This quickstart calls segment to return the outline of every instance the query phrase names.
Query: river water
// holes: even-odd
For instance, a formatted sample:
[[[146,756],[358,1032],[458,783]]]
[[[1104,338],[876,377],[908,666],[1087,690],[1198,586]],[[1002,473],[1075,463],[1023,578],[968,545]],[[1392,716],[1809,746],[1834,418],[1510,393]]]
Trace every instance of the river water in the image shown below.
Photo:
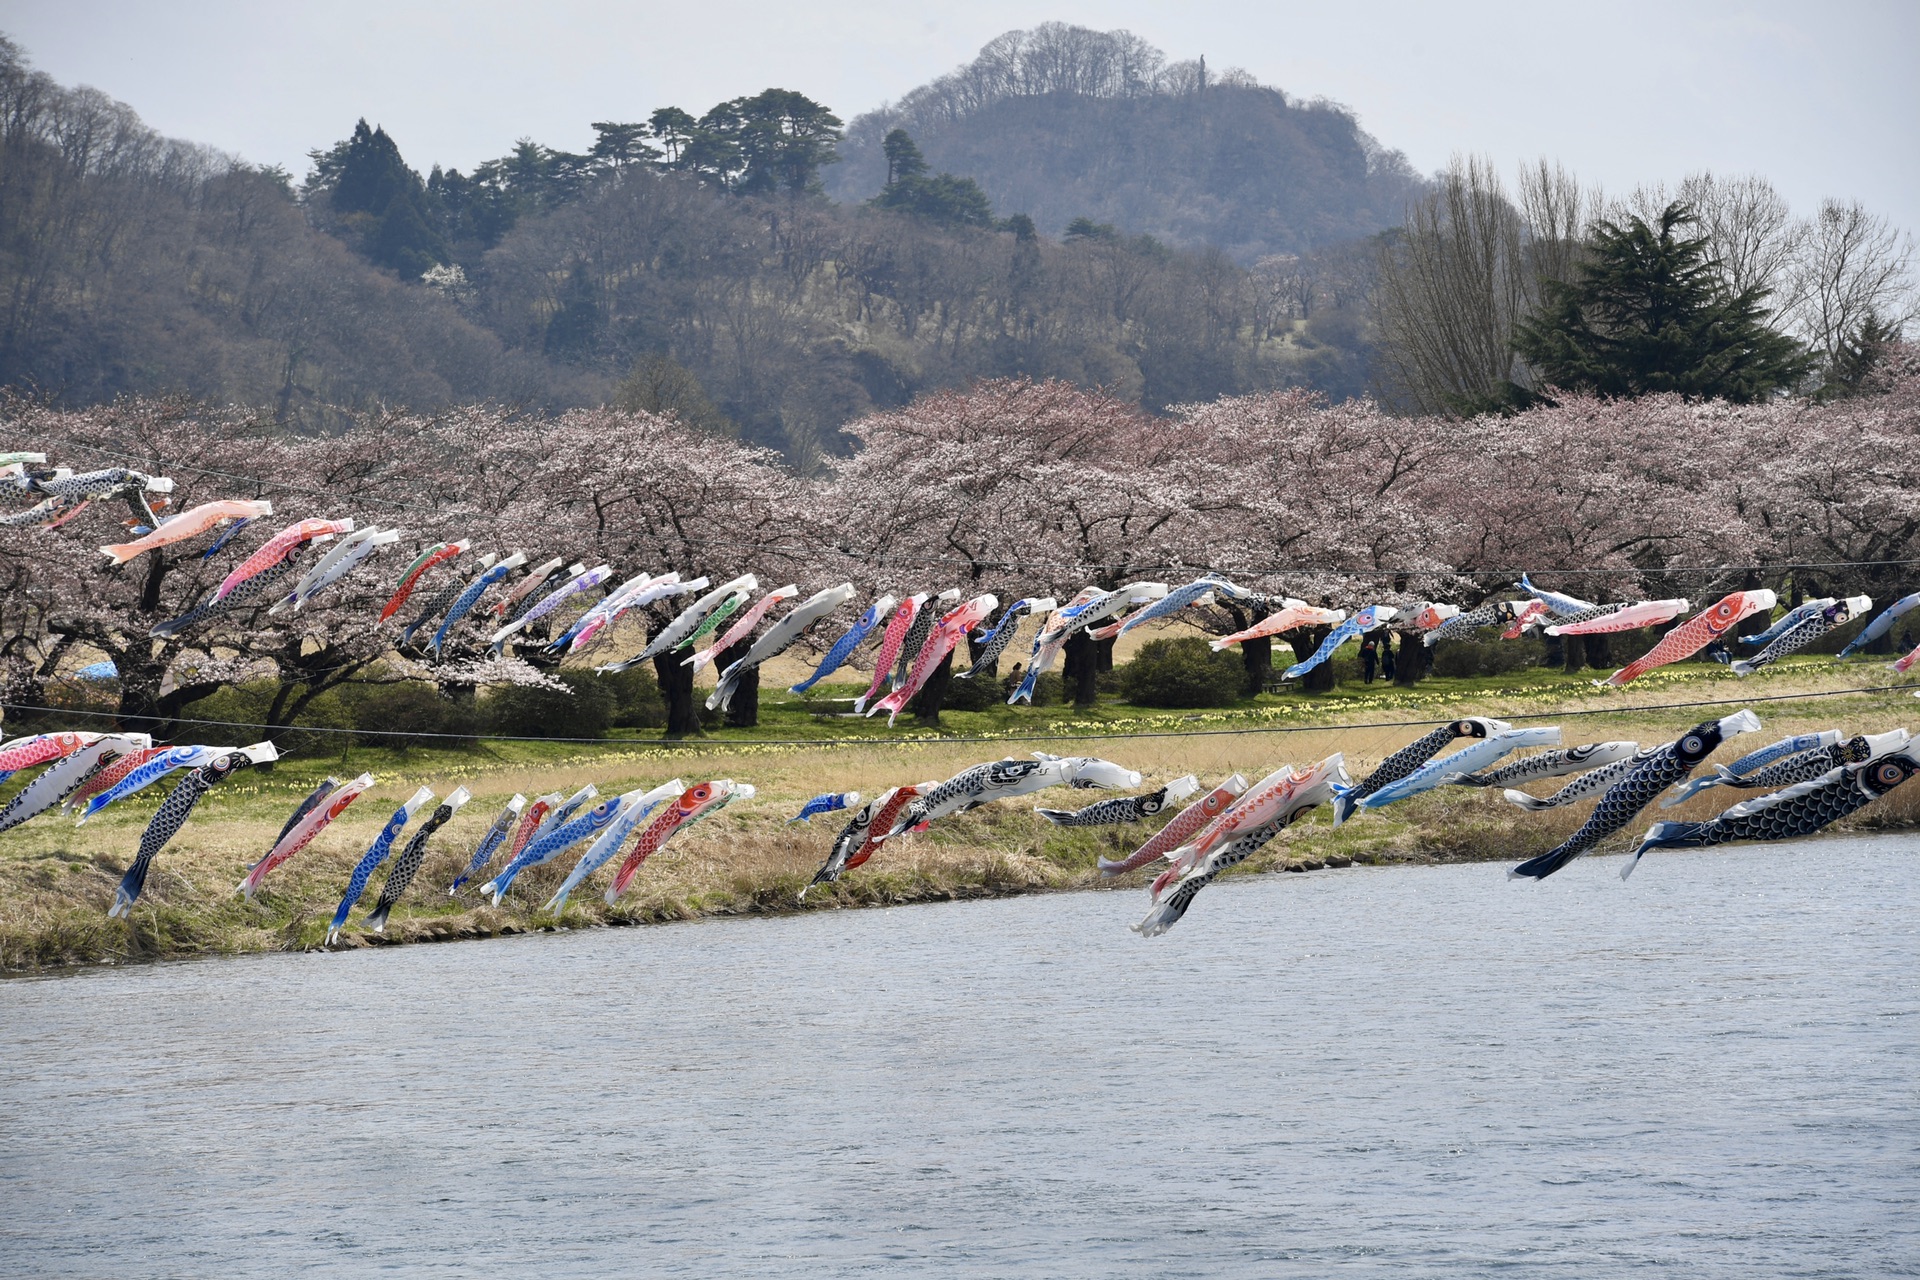
[[[1542,884],[1507,882],[1500,866],[1368,869],[1242,878],[1211,887],[1170,936],[1147,943],[1126,930],[1145,902],[1135,891],[569,933],[346,953],[183,962],[0,984],[0,1273],[24,1275],[284,1276],[313,1274],[1203,1276],[1846,1276],[1914,1274],[1920,1242],[1920,842],[1904,836],[1650,857],[1624,886],[1613,859],[1582,861]]]

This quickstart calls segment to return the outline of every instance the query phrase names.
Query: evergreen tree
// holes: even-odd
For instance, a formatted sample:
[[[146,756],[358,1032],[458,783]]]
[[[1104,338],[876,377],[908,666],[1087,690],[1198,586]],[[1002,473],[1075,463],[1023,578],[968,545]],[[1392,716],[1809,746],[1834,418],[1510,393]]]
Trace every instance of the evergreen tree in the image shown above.
[[[918,147],[903,128],[895,128],[885,136],[882,146],[887,165],[887,187],[892,187],[898,182],[925,174],[928,166]]]
[[[744,165],[736,189],[745,194],[770,194],[781,190],[791,197],[820,191],[819,170],[839,160],[835,147],[841,137],[842,121],[824,106],[795,91],[772,88],[726,105],[734,121],[734,136]]]
[[[355,244],[368,259],[409,279],[418,279],[427,269],[450,260],[445,240],[437,226],[437,201],[430,197],[418,174],[407,167],[398,147],[382,128],[370,127],[364,118],[358,121],[350,137],[327,150],[309,153],[315,167],[303,188],[310,203],[330,216],[334,231]]]
[[[906,130],[894,128],[882,142],[888,165],[888,183],[881,193],[870,202],[876,207],[909,213],[952,225],[991,227],[994,222],[990,200],[974,180],[945,173],[929,176],[926,161]]]
[[[593,122],[591,127],[596,131],[596,140],[588,154],[596,165],[618,171],[659,158],[662,152],[644,142],[650,128],[644,123]]]
[[[1622,225],[1603,220],[1595,225],[1587,259],[1574,282],[1550,282],[1544,313],[1517,326],[1513,346],[1547,385],[1623,397],[1665,392],[1751,403],[1803,379],[1810,368],[1810,357],[1799,344],[1767,326],[1766,290],[1757,286],[1729,293],[1703,236],[1689,234],[1697,219],[1683,203],[1673,202],[1650,224],[1635,216]]]
[[[1901,327],[1896,323],[1884,321],[1870,310],[1857,331],[1843,339],[1831,365],[1825,373],[1819,398],[1826,400],[1846,398],[1870,389],[1874,375],[1883,362],[1888,347],[1902,339]]]

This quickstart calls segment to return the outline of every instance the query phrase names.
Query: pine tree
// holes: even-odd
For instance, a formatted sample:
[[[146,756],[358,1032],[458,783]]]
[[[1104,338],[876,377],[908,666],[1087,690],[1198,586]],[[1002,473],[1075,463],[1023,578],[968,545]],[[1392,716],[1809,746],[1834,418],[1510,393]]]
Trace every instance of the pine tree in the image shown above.
[[[1729,294],[1704,237],[1689,234],[1697,219],[1683,203],[1673,202],[1650,224],[1635,216],[1622,225],[1603,220],[1595,225],[1587,261],[1574,282],[1548,284],[1548,302],[1542,314],[1517,326],[1513,345],[1546,385],[1618,398],[1663,392],[1748,403],[1800,382],[1812,365],[1802,346],[1767,326],[1766,289],[1755,287]]]
[[[994,225],[993,211],[987,195],[972,178],[958,177],[950,173],[928,174],[929,166],[906,130],[897,128],[886,134],[882,144],[888,165],[888,181],[883,191],[869,203],[875,207],[908,213],[951,225],[987,228]]]

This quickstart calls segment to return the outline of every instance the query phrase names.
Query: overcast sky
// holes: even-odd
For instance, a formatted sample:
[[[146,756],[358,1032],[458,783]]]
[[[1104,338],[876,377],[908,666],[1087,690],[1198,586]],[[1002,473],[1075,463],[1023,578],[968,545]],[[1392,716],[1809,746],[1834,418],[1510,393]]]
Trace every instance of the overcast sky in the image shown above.
[[[750,0],[676,6],[517,0],[344,0],[296,5],[266,0],[3,0],[0,28],[23,45],[34,63],[63,82],[91,84],[133,105],[155,128],[305,174],[305,152],[345,136],[359,115],[386,126],[412,164],[469,167],[528,135],[552,146],[583,151],[594,119],[637,119],[665,103],[700,112],[716,101],[773,86],[800,90],[849,118],[961,64],[997,33],[1051,19],[1137,32],[1177,60],[1204,54],[1212,67],[1240,66],[1297,96],[1331,98],[1354,108],[1366,128],[1429,172],[1460,150],[1487,153],[1504,165],[1547,154],[1614,191],[1703,169],[1765,174],[1804,212],[1826,196],[1857,198],[1909,228],[1920,228],[1920,5],[1908,0],[1629,0],[1573,5],[1414,0],[1187,0],[1183,3],[980,0],[929,8],[875,0],[829,0],[811,5]]]

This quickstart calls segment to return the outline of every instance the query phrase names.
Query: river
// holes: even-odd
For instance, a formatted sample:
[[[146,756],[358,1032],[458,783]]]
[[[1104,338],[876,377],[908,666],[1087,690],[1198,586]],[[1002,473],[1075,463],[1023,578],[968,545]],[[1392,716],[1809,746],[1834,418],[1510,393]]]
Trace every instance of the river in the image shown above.
[[[1843,1276],[1915,1274],[1920,1223],[1920,839],[1891,837],[1652,856],[1622,885],[1614,858],[1583,860],[1542,884],[1507,882],[1499,865],[1387,868],[1237,878],[1208,889],[1172,934],[1149,943],[1129,933],[1142,893],[1088,893],[317,954],[170,963],[0,983],[0,1272],[10,1275],[1069,1276]]]

